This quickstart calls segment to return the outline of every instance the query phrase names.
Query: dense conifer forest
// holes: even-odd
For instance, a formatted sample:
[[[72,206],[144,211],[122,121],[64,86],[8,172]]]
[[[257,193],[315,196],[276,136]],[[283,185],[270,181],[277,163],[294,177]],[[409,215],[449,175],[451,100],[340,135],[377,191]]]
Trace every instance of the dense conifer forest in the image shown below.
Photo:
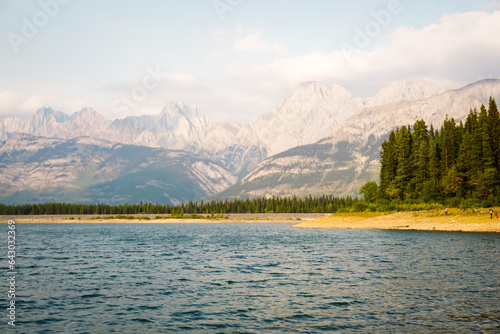
[[[170,205],[145,203],[120,205],[51,203],[40,204],[10,205],[0,204],[0,215],[37,215],[60,214],[67,215],[90,214],[96,215],[167,214],[178,217],[186,215],[206,214],[219,215],[234,213],[328,213],[356,211],[401,211],[431,209],[445,206],[467,208],[475,206],[488,207],[500,204],[500,116],[495,100],[491,98],[487,109],[483,104],[479,109],[470,110],[466,120],[458,123],[452,118],[447,118],[439,129],[429,126],[421,119],[412,126],[404,126],[391,132],[381,146],[381,157],[380,184],[373,181],[368,182],[359,190],[365,199],[329,196],[297,198],[281,197],[190,202],[174,206]]]
[[[367,202],[401,201],[409,203],[441,203],[453,207],[479,205],[486,207],[500,203],[500,116],[495,100],[490,98],[488,109],[483,105],[478,109],[471,110],[464,122],[446,118],[440,129],[429,128],[422,119],[418,121],[412,126],[404,126],[390,133],[389,138],[382,144],[381,151],[380,185],[369,181],[361,190]]]
[[[85,204],[52,203],[42,204],[8,205],[0,204],[0,215],[35,215],[58,214],[70,215],[75,214],[114,214],[118,215],[131,214],[171,214],[175,216],[181,216],[185,214],[213,214],[244,213],[332,213],[342,209],[350,208],[360,201],[351,197],[341,198],[333,196],[327,196],[315,197],[309,196],[304,198],[290,197],[279,197],[267,198],[263,197],[243,200],[238,199],[230,200],[216,200],[208,202],[191,202],[174,206],[158,204],[144,203],[129,205],[128,204],[115,206],[100,204],[91,205]]]

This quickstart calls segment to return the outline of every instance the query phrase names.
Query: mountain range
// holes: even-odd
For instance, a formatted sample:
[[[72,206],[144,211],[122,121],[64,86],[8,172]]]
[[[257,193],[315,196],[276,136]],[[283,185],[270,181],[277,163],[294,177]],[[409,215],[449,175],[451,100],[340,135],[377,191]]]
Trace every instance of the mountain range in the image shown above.
[[[380,144],[394,128],[423,119],[429,124],[440,125],[447,115],[457,120],[463,119],[471,109],[487,103],[490,96],[496,99],[500,98],[500,80],[492,79],[478,82],[456,90],[451,90],[422,82],[397,81],[381,89],[375,96],[368,98],[356,97],[338,84],[330,88],[316,82],[308,82],[298,86],[283,102],[245,126],[234,121],[214,122],[195,106],[179,101],[168,103],[158,115],[134,116],[110,121],[91,108],[85,108],[71,115],[45,107],[41,108],[25,121],[15,116],[0,117],[0,203],[46,202],[55,201],[116,204],[143,201],[172,204],[205,198],[217,198],[279,195],[283,196],[316,194],[356,195],[364,182],[378,179],[378,161]]]

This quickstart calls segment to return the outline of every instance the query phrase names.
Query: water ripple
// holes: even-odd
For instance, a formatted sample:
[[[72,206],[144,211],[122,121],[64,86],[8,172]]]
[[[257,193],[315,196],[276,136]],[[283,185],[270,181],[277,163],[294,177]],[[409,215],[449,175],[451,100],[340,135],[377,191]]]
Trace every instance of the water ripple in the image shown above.
[[[18,307],[16,333],[170,333],[175,332],[198,333],[291,333],[368,332],[375,333],[398,332],[473,332],[500,333],[500,268],[499,264],[500,238],[499,234],[481,234],[399,231],[313,230],[292,229],[286,224],[19,224],[18,287],[16,303]],[[6,239],[5,228],[0,235]]]

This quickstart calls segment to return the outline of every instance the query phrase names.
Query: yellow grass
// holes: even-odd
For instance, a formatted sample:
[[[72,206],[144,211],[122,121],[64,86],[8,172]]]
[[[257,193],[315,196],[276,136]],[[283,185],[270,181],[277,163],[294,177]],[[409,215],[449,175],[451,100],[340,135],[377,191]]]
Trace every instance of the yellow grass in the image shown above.
[[[329,217],[324,217],[295,225],[294,227],[305,228],[355,229],[375,229],[398,230],[425,230],[448,231],[477,232],[500,232],[500,219],[491,219],[487,209],[480,210],[475,212],[471,211],[464,211],[457,209],[448,209],[448,214],[446,217],[443,212],[432,211],[420,212],[403,212],[390,214],[370,213],[358,213],[336,214]],[[499,208],[494,208],[497,213]]]

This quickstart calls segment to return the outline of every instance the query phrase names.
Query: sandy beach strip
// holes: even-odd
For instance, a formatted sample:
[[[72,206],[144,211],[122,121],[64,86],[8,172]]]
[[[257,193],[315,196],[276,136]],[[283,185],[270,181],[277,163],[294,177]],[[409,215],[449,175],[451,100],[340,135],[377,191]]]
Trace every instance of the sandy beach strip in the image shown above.
[[[13,216],[0,216],[0,223],[7,223],[10,219],[18,223],[127,223],[166,224],[185,223],[189,224],[232,223],[297,223],[294,228],[333,229],[368,229],[401,230],[455,231],[460,232],[483,232],[500,233],[500,219],[491,219],[487,210],[475,212],[464,212],[457,209],[451,210],[447,216],[440,212],[416,212],[382,213],[366,213],[314,214],[228,214],[221,218],[212,218],[206,214],[203,218],[190,219],[188,215],[183,218],[173,218],[168,215],[147,215],[143,214],[127,215],[127,218],[117,219],[115,215],[43,215],[31,216],[27,215]]]
[[[226,214],[221,218],[217,218],[217,214],[213,219],[209,214],[201,215],[195,219],[189,218],[189,214],[182,218],[173,218],[169,215],[144,214],[122,215],[128,218],[118,219],[116,215],[20,215],[11,216],[5,215],[0,215],[0,223],[6,223],[10,220],[20,223],[295,223],[301,221],[307,221],[331,215],[323,213],[319,214],[312,213],[308,214],[294,213],[287,214],[283,213],[278,214],[272,213],[246,213],[244,214]]]
[[[390,214],[349,213],[345,214],[335,214],[329,217],[324,217],[298,224],[292,227],[301,228],[332,229],[372,229],[395,230],[416,230],[439,231],[474,232],[487,232],[500,233],[500,219],[490,219],[490,215],[487,211],[472,213],[461,212],[458,208],[456,211],[450,211],[446,217],[443,213],[433,212],[402,212]]]

